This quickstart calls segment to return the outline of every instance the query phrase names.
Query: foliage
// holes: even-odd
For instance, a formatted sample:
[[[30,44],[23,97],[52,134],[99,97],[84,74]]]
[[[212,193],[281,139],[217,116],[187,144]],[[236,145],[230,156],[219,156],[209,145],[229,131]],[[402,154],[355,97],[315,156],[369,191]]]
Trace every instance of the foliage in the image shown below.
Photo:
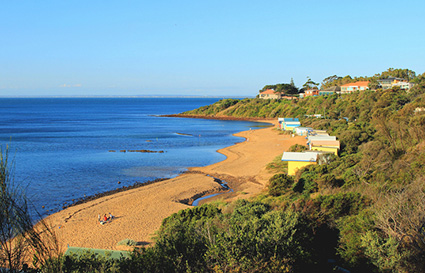
[[[290,148],[289,146],[288,152],[302,152],[307,150],[307,146],[305,145],[296,144],[292,145]]]
[[[55,234],[50,226],[44,221],[40,221],[37,227],[34,227],[29,208],[29,204],[23,190],[14,183],[12,169],[14,164],[10,160],[8,154],[9,154],[7,146],[6,150],[0,149],[0,268],[8,268],[10,272],[17,272],[21,270],[28,270],[28,257],[33,257],[33,266],[45,265],[51,268],[55,268],[54,264],[47,265],[47,261],[53,256],[59,256],[60,250]]]
[[[318,87],[319,83],[314,83],[316,82],[312,81],[310,77],[307,77],[307,79],[306,84],[305,82],[302,89],[305,90],[314,89],[318,89]]]
[[[389,68],[388,70],[383,72],[379,75],[380,74],[376,75],[381,79],[390,78],[388,77],[393,77],[405,79],[409,81],[415,78],[416,77],[416,73],[414,71],[407,69],[399,69]]]
[[[269,194],[273,196],[278,196],[284,194],[287,190],[289,188],[293,185],[294,181],[292,177],[286,174],[282,173],[283,174],[277,174],[270,178],[269,183]]]
[[[364,91],[342,96],[313,97],[297,100],[228,99],[185,113],[195,115],[266,118],[287,117],[299,117],[304,126],[324,130],[340,139],[341,149],[339,156],[331,156],[325,165],[310,165],[299,170],[295,176],[288,176],[284,165],[278,156],[267,168],[276,173],[270,180],[266,191],[256,198],[218,204],[208,204],[181,211],[165,219],[156,237],[156,244],[152,247],[135,250],[130,257],[112,261],[88,253],[82,257],[67,256],[49,260],[40,267],[43,272],[211,272],[332,272],[334,265],[346,267],[353,272],[425,272],[425,162],[425,112],[420,110],[425,108],[425,74],[417,76],[413,71],[406,69],[390,69],[372,77],[330,76],[322,81],[323,88],[366,79],[376,85],[377,80],[388,77],[408,78],[417,84],[408,92],[395,88],[386,90]],[[263,87],[283,91],[286,84]],[[305,146],[291,146],[290,151],[303,151]],[[305,116],[318,113],[325,117],[318,119]],[[330,259],[337,261],[331,266],[326,262]],[[45,269],[49,266],[60,270]]]
[[[285,94],[298,94],[299,91],[292,82],[292,83],[289,84],[283,83],[272,85],[266,85],[259,91],[262,92],[268,89],[273,89],[276,93]]]
[[[119,241],[117,244],[118,246],[122,245],[127,246],[135,246],[137,245],[136,241],[135,241],[131,239],[126,239]]]

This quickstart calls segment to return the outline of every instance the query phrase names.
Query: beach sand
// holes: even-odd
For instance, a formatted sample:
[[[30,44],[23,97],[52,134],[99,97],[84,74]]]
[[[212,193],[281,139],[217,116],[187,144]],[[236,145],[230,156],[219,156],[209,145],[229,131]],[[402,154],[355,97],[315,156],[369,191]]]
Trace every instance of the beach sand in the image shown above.
[[[246,138],[244,142],[219,150],[219,152],[227,156],[226,160],[209,166],[192,168],[187,172],[175,178],[155,183],[149,185],[103,197],[78,205],[70,207],[49,216],[45,219],[53,228],[56,232],[62,250],[66,250],[66,246],[70,246],[107,249],[124,249],[117,246],[118,242],[124,239],[133,239],[140,245],[148,245],[154,242],[152,238],[161,225],[163,219],[180,210],[190,208],[191,201],[200,196],[223,191],[223,187],[213,178],[217,178],[227,182],[233,192],[226,193],[201,201],[208,202],[215,199],[232,200],[240,198],[249,198],[261,192],[265,187],[269,179],[273,174],[266,169],[266,165],[288,148],[295,144],[305,144],[305,138],[279,134],[274,123],[273,127],[241,132],[234,135]],[[98,221],[98,215],[108,214],[110,212],[116,217],[111,222],[101,225]]]

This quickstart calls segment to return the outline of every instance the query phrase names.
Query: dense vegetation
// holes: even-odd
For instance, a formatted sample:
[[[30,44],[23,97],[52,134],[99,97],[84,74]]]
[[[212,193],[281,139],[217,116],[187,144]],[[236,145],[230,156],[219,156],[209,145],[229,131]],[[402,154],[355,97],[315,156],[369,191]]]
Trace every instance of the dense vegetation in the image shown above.
[[[270,85],[266,85],[259,91],[260,93],[268,89],[273,89],[277,93],[285,95],[298,95],[298,93],[303,93],[309,89],[318,89],[320,84],[321,89],[324,89],[336,86],[340,86],[349,83],[353,83],[359,81],[369,81],[369,87],[371,90],[375,90],[379,88],[378,80],[382,79],[386,79],[392,77],[404,79],[409,82],[419,83],[424,75],[417,77],[415,72],[411,70],[407,69],[398,69],[390,68],[385,71],[381,73],[378,73],[372,76],[368,76],[352,77],[349,74],[343,77],[335,75],[324,78],[321,84],[315,82],[308,76],[306,81],[301,88],[297,88],[294,83],[292,78],[290,84],[284,83],[274,84]]]
[[[302,169],[293,177],[285,174],[286,165],[277,160],[269,164],[270,170],[276,173],[270,180],[267,191],[253,199],[227,203],[213,203],[181,211],[164,220],[161,228],[158,232],[155,246],[134,251],[129,258],[114,260],[98,257],[90,253],[82,256],[62,256],[46,261],[39,265],[41,272],[281,272],[330,272],[343,268],[356,272],[425,272],[425,75],[413,78],[418,84],[408,92],[398,89],[359,92],[342,96],[313,97],[297,100],[229,99],[186,113],[196,115],[275,118],[280,117],[299,117],[303,125],[327,131],[341,141],[340,157],[332,156],[326,165],[311,165]],[[305,116],[321,113],[325,117],[318,119]],[[298,152],[303,147],[295,146],[291,149]]]

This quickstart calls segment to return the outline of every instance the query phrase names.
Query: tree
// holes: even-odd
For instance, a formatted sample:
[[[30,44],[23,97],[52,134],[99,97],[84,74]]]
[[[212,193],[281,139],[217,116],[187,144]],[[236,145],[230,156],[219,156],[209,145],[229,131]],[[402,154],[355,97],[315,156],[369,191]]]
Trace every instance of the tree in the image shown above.
[[[378,79],[372,78],[369,82],[368,86],[370,90],[375,90],[381,87],[380,86],[380,85],[378,81],[376,80]]]
[[[276,87],[275,91],[276,93],[285,94],[298,94],[299,91],[298,88],[297,88],[291,84],[287,84],[283,83],[284,84],[277,84]]]
[[[322,81],[322,88],[326,88],[334,86],[338,86],[338,82],[336,82],[342,78],[336,75],[332,75],[334,76],[330,76],[326,78]]]
[[[407,69],[399,69],[389,68],[388,70],[381,73],[380,78],[381,79],[383,79],[391,77],[402,78],[408,81],[409,81],[415,78],[416,77],[416,73],[414,71]]]
[[[313,81],[312,81],[310,77],[307,77],[307,81],[306,82],[303,86],[304,91],[305,90],[312,89],[318,89],[318,86],[319,84]]]

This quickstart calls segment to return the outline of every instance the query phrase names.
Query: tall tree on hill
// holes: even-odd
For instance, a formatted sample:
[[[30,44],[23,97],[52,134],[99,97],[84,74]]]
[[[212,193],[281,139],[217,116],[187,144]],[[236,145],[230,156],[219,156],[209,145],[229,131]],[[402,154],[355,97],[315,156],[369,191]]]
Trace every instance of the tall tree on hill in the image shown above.
[[[375,90],[381,87],[380,86],[380,85],[377,79],[375,78],[373,78],[369,80],[369,82],[368,86],[370,90]]]
[[[305,90],[314,89],[318,89],[318,86],[319,84],[313,81],[312,81],[310,77],[307,77],[307,81],[306,82],[303,86],[304,91]]]
[[[291,84],[287,84],[283,83],[284,84],[277,84],[276,86],[275,93],[278,93],[282,95],[289,95],[298,94],[299,92],[298,88]]]
[[[259,91],[262,92],[269,89],[275,90],[274,91],[274,92],[279,94],[284,95],[298,94],[299,92],[298,88],[293,85],[294,84],[278,83],[280,84],[270,85],[266,85]]]
[[[398,69],[390,68],[386,71],[382,72],[380,76],[379,77],[380,79],[384,79],[390,77],[402,78],[408,81],[409,81],[415,78],[416,77],[416,73],[414,71],[407,69]]]
[[[333,86],[337,86],[339,85],[338,81],[343,78],[336,75],[335,75],[325,78],[322,82],[321,87],[324,88],[328,88]]]

